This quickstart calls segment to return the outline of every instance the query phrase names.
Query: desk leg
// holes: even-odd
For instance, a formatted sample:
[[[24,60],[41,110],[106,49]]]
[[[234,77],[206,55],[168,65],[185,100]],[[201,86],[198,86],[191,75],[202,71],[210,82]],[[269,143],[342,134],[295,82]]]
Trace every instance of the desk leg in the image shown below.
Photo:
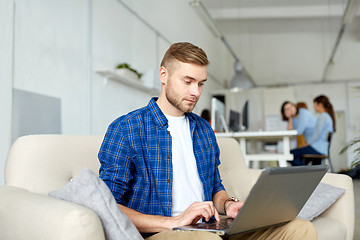
[[[283,139],[283,154],[286,156],[290,155],[290,138],[288,136],[284,136]],[[292,160],[290,159],[280,158],[279,161],[279,166],[282,167],[286,167],[287,165],[286,159],[287,160]]]
[[[258,152],[258,148],[256,147],[258,147],[256,143],[258,143],[254,140],[252,140],[250,141],[251,149],[251,154],[256,154]],[[261,160],[253,160],[252,163],[252,168],[255,169],[259,169],[260,163],[259,165],[260,161]],[[261,145],[261,149],[263,149],[263,144],[261,141],[260,143],[262,146]]]
[[[288,136],[284,136],[283,139],[283,154],[285,155],[289,155],[290,153],[290,140]]]
[[[253,161],[253,163],[252,168],[255,169],[259,169],[259,161]]]
[[[286,159],[282,158],[280,158],[279,161],[279,167],[287,167],[287,163]]]

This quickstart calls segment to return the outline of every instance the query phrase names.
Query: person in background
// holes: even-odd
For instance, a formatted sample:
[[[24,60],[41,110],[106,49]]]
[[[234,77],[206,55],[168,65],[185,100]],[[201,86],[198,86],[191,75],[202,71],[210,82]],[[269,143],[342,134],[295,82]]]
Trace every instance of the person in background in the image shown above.
[[[210,126],[211,124],[211,118],[210,111],[208,109],[204,109],[201,114],[201,117],[205,119],[205,120],[209,122]]]
[[[297,101],[296,106],[299,110],[299,108],[303,108],[308,109],[308,107],[306,103],[304,102],[298,102]]]
[[[287,101],[286,101],[282,104],[281,108],[281,112],[283,121],[287,121],[288,123],[287,129],[290,130],[297,130],[299,136],[303,134],[305,138],[304,146],[308,142],[310,138],[313,134],[315,129],[316,121],[315,117],[314,117],[310,111],[305,108],[298,108],[294,103]],[[298,147],[300,147],[299,144]]]
[[[302,135],[298,135],[296,136],[297,148],[302,147],[307,145],[307,142],[306,142],[304,134],[300,134]],[[299,110],[301,108],[308,109],[308,107],[306,103],[304,102],[298,102],[297,101],[296,106]]]
[[[292,163],[293,166],[305,165],[306,163],[301,159],[304,154],[328,155],[328,150],[329,144],[328,137],[329,133],[335,132],[335,117],[332,105],[327,97],[322,94],[314,99],[314,107],[315,111],[319,113],[319,114],[316,120],[316,127],[313,135],[309,138],[307,146],[300,148],[294,149],[290,151],[294,156],[294,159]]]

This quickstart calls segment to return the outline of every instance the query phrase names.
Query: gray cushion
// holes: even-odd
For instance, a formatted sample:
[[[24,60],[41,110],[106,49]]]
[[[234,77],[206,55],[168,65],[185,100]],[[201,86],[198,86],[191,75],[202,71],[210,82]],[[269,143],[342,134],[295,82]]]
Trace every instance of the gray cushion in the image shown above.
[[[316,217],[318,216],[328,208],[339,198],[344,194],[345,190],[341,188],[336,187],[323,183],[319,183],[319,184],[310,197],[298,215],[298,219],[299,218],[305,219],[311,221]]]
[[[77,176],[63,188],[49,193],[49,196],[72,202],[86,207],[95,212],[101,220],[107,240],[129,239],[143,239],[139,232],[131,221],[119,208],[111,192],[105,183],[94,173],[89,168],[84,168],[78,176]]]

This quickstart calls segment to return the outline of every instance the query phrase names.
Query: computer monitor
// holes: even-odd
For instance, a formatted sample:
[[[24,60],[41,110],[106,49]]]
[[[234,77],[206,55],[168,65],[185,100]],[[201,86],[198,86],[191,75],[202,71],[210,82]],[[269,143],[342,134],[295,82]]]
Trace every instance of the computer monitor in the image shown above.
[[[243,130],[243,131],[248,129],[249,127],[249,100],[247,100],[244,105],[242,111],[242,121],[241,130]]]
[[[212,98],[211,111],[211,121],[212,127],[215,131],[220,132],[228,132],[228,129],[225,120],[224,116],[225,114],[225,106],[224,102],[223,102],[218,99],[214,97]]]
[[[236,132],[240,131],[241,127],[240,129],[240,113],[238,111],[230,110],[229,121],[229,129],[234,132]]]

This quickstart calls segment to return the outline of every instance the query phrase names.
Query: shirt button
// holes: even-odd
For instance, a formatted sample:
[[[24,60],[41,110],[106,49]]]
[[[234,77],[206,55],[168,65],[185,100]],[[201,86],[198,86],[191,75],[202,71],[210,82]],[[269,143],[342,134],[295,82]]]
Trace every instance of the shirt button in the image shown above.
[[[170,131],[167,131],[168,134],[170,134]]]
[[[170,157],[172,156],[168,155],[168,159],[172,158]]]
[[[170,183],[171,181],[169,178],[167,182]]]

